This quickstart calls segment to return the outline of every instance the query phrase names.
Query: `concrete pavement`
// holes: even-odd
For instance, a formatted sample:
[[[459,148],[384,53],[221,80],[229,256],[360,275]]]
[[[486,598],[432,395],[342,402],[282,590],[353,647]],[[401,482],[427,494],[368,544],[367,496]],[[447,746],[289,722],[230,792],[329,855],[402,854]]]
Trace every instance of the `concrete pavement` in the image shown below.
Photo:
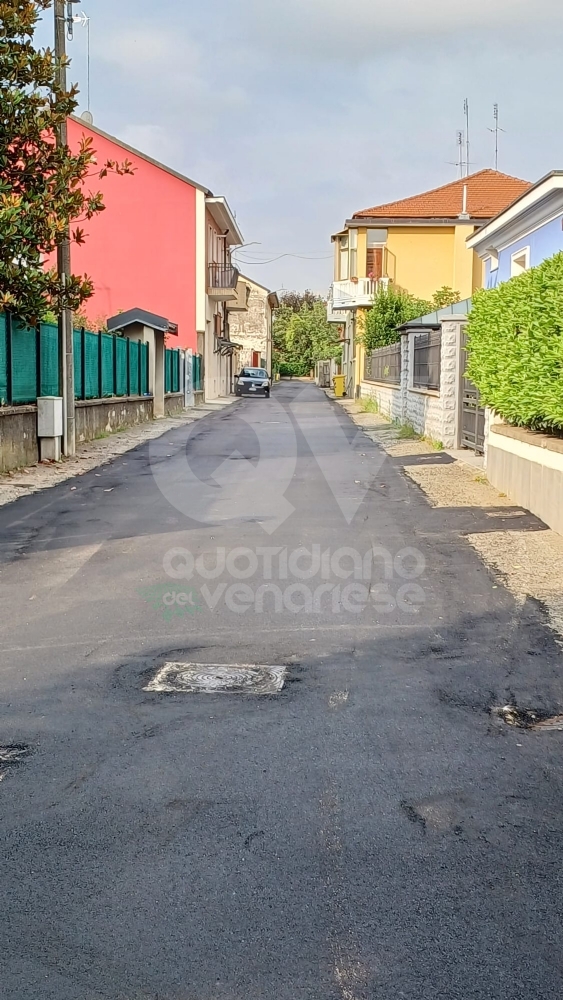
[[[345,413],[313,385],[280,383],[270,400],[245,400],[117,458],[109,465],[0,509],[0,745],[28,748],[31,754],[0,770],[2,878],[0,997],[49,1000],[257,1000],[539,998],[559,993],[563,985],[561,887],[562,734],[541,735],[511,728],[491,718],[490,707],[511,701],[555,713],[562,710],[561,651],[535,603],[519,604],[488,572],[462,534],[496,529],[489,511],[432,509],[395,460],[355,428]],[[289,682],[279,696],[169,695],[142,690],[155,666],[167,659],[229,664],[286,664]],[[529,531],[542,530],[530,515]]]

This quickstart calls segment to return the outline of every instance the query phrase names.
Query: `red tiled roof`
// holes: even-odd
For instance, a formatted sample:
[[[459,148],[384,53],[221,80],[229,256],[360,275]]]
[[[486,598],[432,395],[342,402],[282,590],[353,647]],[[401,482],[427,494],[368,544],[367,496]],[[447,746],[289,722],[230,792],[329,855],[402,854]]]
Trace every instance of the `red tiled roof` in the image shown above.
[[[355,213],[353,218],[379,218],[430,219],[457,218],[462,211],[463,201],[463,188],[467,184],[467,211],[471,218],[490,219],[502,211],[532,186],[531,183],[491,169],[484,169],[469,176],[424,193],[401,200],[384,204]]]

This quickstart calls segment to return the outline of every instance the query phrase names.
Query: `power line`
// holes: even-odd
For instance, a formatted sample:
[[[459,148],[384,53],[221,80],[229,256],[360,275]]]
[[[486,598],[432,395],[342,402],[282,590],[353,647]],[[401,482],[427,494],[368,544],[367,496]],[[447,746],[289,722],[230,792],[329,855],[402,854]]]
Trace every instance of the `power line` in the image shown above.
[[[282,254],[266,260],[250,260],[246,258],[241,258],[239,262],[241,263],[254,265],[261,264],[266,264],[274,262],[286,257],[291,257],[308,261],[331,259],[333,259],[333,254],[316,257],[307,257],[302,255],[286,253],[287,254]]]

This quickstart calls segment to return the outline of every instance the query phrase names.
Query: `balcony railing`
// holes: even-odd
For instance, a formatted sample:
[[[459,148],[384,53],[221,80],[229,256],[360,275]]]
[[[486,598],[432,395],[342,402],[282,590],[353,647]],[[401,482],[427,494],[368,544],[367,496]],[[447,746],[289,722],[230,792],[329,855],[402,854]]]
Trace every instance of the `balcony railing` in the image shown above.
[[[332,286],[331,311],[354,309],[358,307],[368,307],[372,305],[374,297],[380,289],[386,289],[389,284],[389,278],[384,277],[379,279],[367,278],[350,279],[339,281],[335,281]]]
[[[328,292],[327,301],[327,321],[330,323],[335,323],[342,324],[346,322],[346,317],[342,311],[335,311],[333,305],[333,287],[331,286]]]
[[[236,290],[237,284],[239,277],[239,272],[237,268],[229,264],[220,264],[212,263],[208,265],[208,286],[210,290],[216,290],[227,289]]]

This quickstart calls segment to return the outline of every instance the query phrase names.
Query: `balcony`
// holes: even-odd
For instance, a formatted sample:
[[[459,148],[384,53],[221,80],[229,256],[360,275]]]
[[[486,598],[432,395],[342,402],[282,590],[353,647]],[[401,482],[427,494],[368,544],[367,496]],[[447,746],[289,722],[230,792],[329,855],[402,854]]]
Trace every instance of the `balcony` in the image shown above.
[[[251,287],[243,279],[239,278],[235,291],[236,291],[236,297],[227,302],[227,310],[230,312],[244,312],[248,310],[248,305],[251,292]]]
[[[330,323],[336,323],[341,325],[346,322],[346,313],[342,310],[334,311],[333,300],[333,286],[331,286],[328,293],[327,302],[327,321]]]
[[[208,284],[207,293],[210,299],[217,301],[228,301],[237,299],[237,285],[239,278],[239,271],[233,266],[229,264],[221,264],[213,263],[208,265]]]
[[[374,297],[379,290],[388,288],[390,278],[383,277],[378,279],[368,278],[349,279],[334,282],[332,286],[332,294],[329,300],[331,314],[335,314],[339,311],[355,309],[359,307],[371,307]],[[335,315],[331,321],[338,322],[339,318]]]

